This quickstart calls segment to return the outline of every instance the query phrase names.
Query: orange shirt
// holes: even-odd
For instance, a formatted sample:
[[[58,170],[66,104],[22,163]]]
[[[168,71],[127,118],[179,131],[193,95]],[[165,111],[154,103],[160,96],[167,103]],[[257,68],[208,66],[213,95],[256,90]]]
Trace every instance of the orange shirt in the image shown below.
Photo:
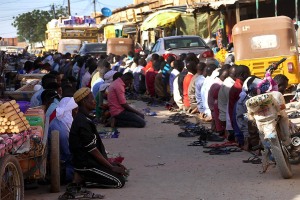
[[[190,103],[188,95],[188,90],[191,80],[193,76],[193,74],[189,72],[185,77],[183,83],[183,102],[185,107],[190,107]]]
[[[149,61],[147,64],[142,70],[144,73],[144,74],[151,69],[152,69],[153,63],[152,61]]]

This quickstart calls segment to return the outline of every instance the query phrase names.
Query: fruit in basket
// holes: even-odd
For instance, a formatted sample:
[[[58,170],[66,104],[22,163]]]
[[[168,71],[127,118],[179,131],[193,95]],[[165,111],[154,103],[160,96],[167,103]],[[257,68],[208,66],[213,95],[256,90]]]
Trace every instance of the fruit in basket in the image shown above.
[[[20,133],[24,131],[29,129],[30,127],[28,120],[25,118],[23,112],[20,111],[19,106],[14,99],[10,101],[0,103],[0,134],[11,133]]]

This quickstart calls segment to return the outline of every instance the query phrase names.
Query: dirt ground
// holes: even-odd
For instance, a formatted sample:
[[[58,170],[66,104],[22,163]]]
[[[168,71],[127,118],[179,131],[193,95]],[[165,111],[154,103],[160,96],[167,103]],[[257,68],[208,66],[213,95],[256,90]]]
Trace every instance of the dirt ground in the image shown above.
[[[141,129],[131,128],[120,128],[120,137],[117,139],[102,139],[107,151],[114,153],[119,153],[126,158],[123,163],[130,169],[130,175],[124,188],[120,189],[92,189],[92,191],[103,194],[107,200],[116,200],[120,199],[127,200],[293,200],[300,199],[300,166],[293,166],[293,171],[294,175],[292,179],[286,180],[281,178],[276,168],[272,167],[264,174],[260,174],[261,165],[245,163],[241,162],[252,155],[248,152],[235,152],[228,155],[209,155],[203,152],[203,147],[198,147],[186,146],[191,142],[198,138],[180,138],[176,135],[181,131],[178,126],[175,125],[160,123],[171,114],[162,107],[150,107],[152,111],[156,111],[158,116],[146,116],[147,126]],[[49,186],[42,186],[38,189],[25,192],[25,200],[51,200],[56,199],[61,193],[49,193]],[[134,104],[137,108],[141,109],[146,107],[145,103],[141,102],[135,102]],[[60,191],[64,192],[64,186]]]

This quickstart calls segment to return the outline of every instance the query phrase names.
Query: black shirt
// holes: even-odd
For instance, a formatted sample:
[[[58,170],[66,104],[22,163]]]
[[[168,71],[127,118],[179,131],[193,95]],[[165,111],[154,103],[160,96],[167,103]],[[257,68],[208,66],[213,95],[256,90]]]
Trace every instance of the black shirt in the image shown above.
[[[86,115],[83,112],[79,111],[74,119],[70,130],[69,139],[69,147],[73,157],[72,160],[75,168],[94,167],[99,164],[93,156],[89,152],[97,148],[103,156],[107,159],[107,155],[103,144],[101,139],[98,133],[95,125],[91,119]]]

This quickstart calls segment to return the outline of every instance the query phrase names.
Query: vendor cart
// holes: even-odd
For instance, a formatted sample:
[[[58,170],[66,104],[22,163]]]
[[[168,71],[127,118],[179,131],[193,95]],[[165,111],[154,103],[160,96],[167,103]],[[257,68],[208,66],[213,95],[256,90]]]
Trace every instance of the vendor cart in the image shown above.
[[[60,182],[59,148],[59,136],[57,131],[51,133],[51,156],[48,155],[48,135],[49,119],[45,118],[43,113],[41,113],[42,109],[38,108],[31,108],[24,115],[29,122],[30,126],[28,129],[19,133],[1,134],[0,137],[0,183],[1,187],[0,196],[0,200],[20,200],[24,199],[24,180],[37,180],[45,178],[46,174],[46,167],[50,166],[47,162],[48,158],[51,161],[51,192],[59,192]],[[43,122],[37,117],[39,114],[43,114]]]
[[[36,91],[34,90],[34,86],[38,84],[40,84],[40,82],[42,78],[45,74],[41,74],[21,74],[17,75],[17,80],[20,81],[21,87],[15,91],[7,90],[4,92],[4,96],[9,98],[12,99],[23,101],[30,101],[31,98]]]

